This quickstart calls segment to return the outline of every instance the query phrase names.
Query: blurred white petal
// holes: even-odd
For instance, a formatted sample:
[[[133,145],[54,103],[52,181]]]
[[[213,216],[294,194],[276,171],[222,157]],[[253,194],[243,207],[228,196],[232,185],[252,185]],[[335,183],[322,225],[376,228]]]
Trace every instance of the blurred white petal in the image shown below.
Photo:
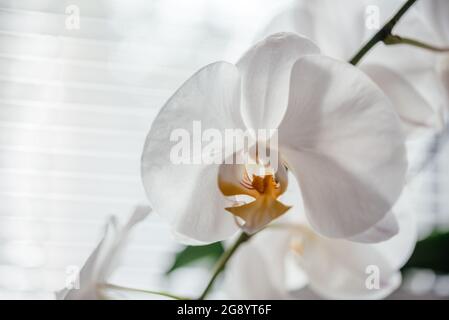
[[[57,298],[69,300],[84,300],[99,299],[103,298],[101,291],[101,285],[105,284],[109,277],[116,267],[119,262],[121,253],[126,243],[129,233],[133,227],[144,219],[152,210],[148,207],[137,207],[125,225],[121,227],[118,225],[115,217],[111,217],[108,222],[105,229],[105,233],[102,239],[85,263],[79,274],[79,288],[65,289],[57,293]]]
[[[375,225],[367,230],[348,239],[355,242],[366,243],[375,243],[387,240],[391,238],[397,234],[399,230],[399,226],[395,214],[390,211],[390,212],[385,215],[383,219],[382,219]]]
[[[415,89],[405,78],[396,72],[381,65],[367,64],[363,64],[361,68],[382,90],[391,101],[393,106],[405,128],[408,138],[412,139],[414,135],[420,134],[422,130],[432,130],[436,132],[442,129],[444,124],[444,120],[439,112],[434,109]]]
[[[309,286],[320,295],[326,298],[335,299],[380,299],[386,297],[398,287],[401,281],[401,275],[399,270],[395,269],[383,255],[369,245],[360,244],[343,240],[335,240],[319,237],[309,241],[304,244],[304,251],[299,260],[302,267],[308,276],[309,282]],[[368,277],[372,269],[378,271],[379,279],[379,288],[367,286]]]
[[[288,232],[265,230],[256,235],[248,242],[241,246],[231,260],[226,271],[226,277],[225,284],[227,293],[231,299],[286,299],[291,298],[288,291],[286,275],[286,258],[289,249],[290,235]]]

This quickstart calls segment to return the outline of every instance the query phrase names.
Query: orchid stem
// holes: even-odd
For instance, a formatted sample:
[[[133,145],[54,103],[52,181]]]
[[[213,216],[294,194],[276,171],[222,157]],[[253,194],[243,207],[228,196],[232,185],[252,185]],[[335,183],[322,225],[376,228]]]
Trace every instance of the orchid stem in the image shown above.
[[[229,260],[236,251],[240,245],[249,240],[251,236],[244,232],[243,231],[237,240],[236,240],[234,244],[225,251],[217,262],[214,268],[213,274],[208,283],[208,284],[198,299],[199,300],[204,300],[212,288],[215,281],[219,275],[224,269]]]
[[[448,48],[444,48],[438,47],[425,43],[421,41],[396,35],[389,34],[383,41],[386,45],[391,45],[404,44],[413,46],[437,52],[449,52],[449,46]]]
[[[398,22],[402,17],[410,8],[417,0],[408,0],[389,21],[369,40],[354,56],[349,62],[354,65],[357,65],[360,61],[377,43],[385,41],[386,38],[391,35],[392,30]]]
[[[116,290],[120,290],[134,292],[163,296],[177,300],[189,300],[191,299],[185,297],[181,297],[176,295],[164,292],[155,291],[140,289],[127,287],[111,284],[103,284],[102,287],[104,288]]]

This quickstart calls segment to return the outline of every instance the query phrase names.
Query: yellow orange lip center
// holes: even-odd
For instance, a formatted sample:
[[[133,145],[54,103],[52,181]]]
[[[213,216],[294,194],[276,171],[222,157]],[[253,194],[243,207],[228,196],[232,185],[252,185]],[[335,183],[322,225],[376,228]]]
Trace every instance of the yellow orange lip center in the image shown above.
[[[246,168],[238,186],[228,181],[219,180],[219,187],[223,194],[227,196],[248,195],[256,200],[242,205],[237,204],[233,206],[224,209],[243,220],[244,224],[241,226],[247,233],[253,233],[259,230],[275,219],[285,213],[290,208],[276,199],[285,191],[287,180],[276,179],[276,175],[269,172],[263,175],[256,175],[254,174],[250,177]],[[280,169],[285,171],[285,168]]]

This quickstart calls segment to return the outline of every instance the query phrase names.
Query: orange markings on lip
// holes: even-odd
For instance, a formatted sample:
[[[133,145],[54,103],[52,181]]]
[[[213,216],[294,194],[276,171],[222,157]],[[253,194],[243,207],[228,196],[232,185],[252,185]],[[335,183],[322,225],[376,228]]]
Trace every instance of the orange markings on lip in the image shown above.
[[[246,204],[236,203],[231,207],[226,207],[225,210],[240,218],[245,222],[242,228],[249,233],[253,233],[259,230],[273,220],[285,213],[290,207],[283,204],[276,199],[286,190],[287,181],[284,167],[281,167],[281,174],[277,173],[276,175],[271,173],[263,175],[252,174],[252,179],[246,169],[240,170],[240,180],[232,182],[223,180],[219,176],[219,185],[220,189],[224,195],[229,196],[248,195],[256,199]]]

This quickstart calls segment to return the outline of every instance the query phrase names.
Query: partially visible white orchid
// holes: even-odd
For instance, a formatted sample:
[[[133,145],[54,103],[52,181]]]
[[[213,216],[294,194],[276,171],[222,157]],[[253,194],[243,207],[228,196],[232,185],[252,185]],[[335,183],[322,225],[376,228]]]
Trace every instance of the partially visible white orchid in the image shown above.
[[[79,288],[63,289],[56,294],[57,299],[74,300],[89,300],[106,299],[105,288],[108,279],[117,266],[122,252],[126,244],[130,231],[147,216],[151,211],[150,207],[142,206],[137,206],[125,225],[120,227],[114,215],[110,218],[105,227],[104,236],[98,245],[86,261],[79,274]]]
[[[364,234],[362,239],[356,238],[349,240],[325,238],[314,232],[305,219],[299,219],[300,215],[290,216],[288,221],[273,224],[241,246],[228,265],[225,280],[225,290],[231,299],[301,299],[302,292],[306,289],[311,290],[318,297],[329,299],[379,299],[387,297],[401,284],[401,268],[412,254],[416,241],[416,227],[414,217],[408,210],[400,213],[390,213],[379,223]],[[361,243],[357,240],[379,243]],[[389,222],[391,218],[399,224]],[[387,241],[378,242],[383,239]]]
[[[387,46],[383,44],[378,44],[375,49],[370,51],[362,60],[359,67],[379,86],[390,99],[403,124],[409,139],[421,137],[423,133],[439,132],[446,121],[448,110],[448,101],[445,95],[436,66],[439,59],[438,53],[403,45]],[[269,34],[280,31],[286,31],[295,32],[307,36],[322,49],[324,54],[344,60],[350,60],[354,54],[397,10],[405,2],[400,0],[345,0],[341,1],[325,0],[297,0],[294,6],[274,18],[263,34]],[[411,37],[431,43],[437,43],[437,37],[428,23],[431,19],[425,17],[416,9],[412,7],[395,27],[394,32],[400,35]],[[418,3],[431,6],[441,3],[438,11],[441,24],[447,23],[447,12],[441,6],[447,6],[447,0],[439,1],[419,1]]]
[[[283,203],[278,199],[288,188],[288,171],[298,181],[304,202],[304,212],[313,230],[324,236],[338,238],[349,238],[361,235],[382,220],[390,210],[402,191],[406,169],[404,138],[399,120],[386,96],[365,74],[350,64],[321,55],[317,46],[308,39],[289,33],[278,33],[253,46],[235,65],[225,62],[212,63],[196,73],[171,97],[155,119],[146,141],[142,158],[142,177],[147,195],[155,211],[168,220],[181,240],[193,244],[213,242],[229,238],[241,228],[250,233],[257,231],[285,213],[290,208],[289,203]],[[279,148],[270,152],[278,152],[280,161],[277,172],[268,167],[263,175],[253,174],[247,165],[227,164],[175,164],[170,161],[170,150],[176,143],[170,140],[171,131],[181,128],[192,134],[193,121],[201,121],[203,129],[212,128],[222,131],[226,129],[278,129]],[[230,196],[249,196],[253,201],[248,203],[230,202]],[[229,157],[228,148],[223,145],[223,154]],[[193,156],[201,159],[201,153]]]

